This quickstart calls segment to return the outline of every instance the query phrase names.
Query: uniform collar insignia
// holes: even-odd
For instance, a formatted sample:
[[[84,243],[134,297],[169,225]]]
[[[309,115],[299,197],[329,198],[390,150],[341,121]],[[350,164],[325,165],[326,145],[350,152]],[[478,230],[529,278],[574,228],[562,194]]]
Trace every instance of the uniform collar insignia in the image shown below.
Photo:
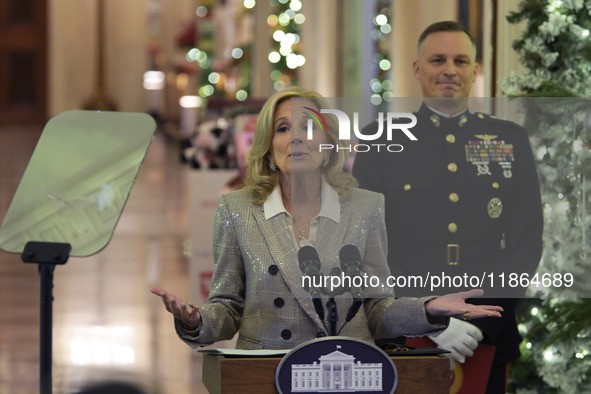
[[[495,135],[482,134],[478,134],[474,136],[485,141],[490,141],[497,138],[499,136]]]
[[[430,117],[431,122],[432,122],[435,127],[439,127],[440,125],[440,117],[438,115],[434,114],[433,113]]]
[[[466,123],[468,120],[467,116],[464,114],[460,116],[459,121],[458,123],[459,127],[463,127]]]

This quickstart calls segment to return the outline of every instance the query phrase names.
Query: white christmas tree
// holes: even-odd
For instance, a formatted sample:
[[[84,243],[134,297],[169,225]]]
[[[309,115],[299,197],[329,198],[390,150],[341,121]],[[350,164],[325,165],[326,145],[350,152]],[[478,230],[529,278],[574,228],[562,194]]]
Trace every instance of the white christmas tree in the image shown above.
[[[518,314],[520,331],[523,336],[522,357],[512,368],[510,390],[522,393],[539,392],[574,393],[591,392],[591,336],[591,299],[577,297],[588,292],[591,256],[590,202],[591,188],[591,105],[587,99],[591,94],[591,36],[591,0],[523,0],[518,10],[507,17],[510,23],[527,22],[522,38],[515,41],[514,48],[520,55],[524,71],[511,73],[501,84],[503,91],[509,95],[554,98],[535,100],[537,118],[530,117],[529,130],[539,173],[544,211],[544,250],[538,273],[550,275],[553,279],[556,273],[572,275],[573,283],[571,287],[552,285],[529,290],[542,299],[522,300]]]

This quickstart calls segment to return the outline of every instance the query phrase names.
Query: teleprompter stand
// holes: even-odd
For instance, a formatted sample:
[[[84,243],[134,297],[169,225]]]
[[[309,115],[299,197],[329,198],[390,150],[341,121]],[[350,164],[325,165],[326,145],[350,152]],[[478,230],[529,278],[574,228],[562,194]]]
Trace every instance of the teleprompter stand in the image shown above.
[[[46,125],[24,174],[0,229],[0,248],[9,253],[19,253],[24,262],[37,264],[40,277],[40,394],[52,393],[52,336],[53,276],[56,265],[65,264],[70,257],[84,257],[92,255],[103,249],[110,240],[156,129],[155,121],[148,114],[101,111],[67,111],[53,117]]]
[[[40,283],[40,369],[39,373],[40,385],[40,394],[52,393],[52,346],[53,306],[53,275],[56,265],[62,265],[66,263],[70,255],[71,247],[70,243],[61,243],[39,242],[31,241],[26,244],[21,257],[24,263],[37,263],[39,267]]]

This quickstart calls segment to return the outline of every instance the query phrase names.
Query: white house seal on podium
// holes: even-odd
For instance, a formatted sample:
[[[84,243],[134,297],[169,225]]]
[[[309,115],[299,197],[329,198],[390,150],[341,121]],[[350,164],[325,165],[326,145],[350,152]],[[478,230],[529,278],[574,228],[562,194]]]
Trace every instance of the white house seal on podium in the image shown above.
[[[351,392],[374,393],[394,393],[398,380],[397,370],[391,358],[382,350],[371,343],[354,338],[344,337],[327,337],[309,341],[291,350],[281,361],[276,370],[275,379],[277,391],[282,394],[293,393],[334,393]]]

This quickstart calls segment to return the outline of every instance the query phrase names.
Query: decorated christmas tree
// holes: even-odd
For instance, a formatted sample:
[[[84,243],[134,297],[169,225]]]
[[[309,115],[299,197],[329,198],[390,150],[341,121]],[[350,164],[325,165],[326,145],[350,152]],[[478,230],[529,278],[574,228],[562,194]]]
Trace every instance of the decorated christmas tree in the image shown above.
[[[519,329],[524,339],[521,348],[523,357],[512,366],[509,391],[521,393],[576,393],[591,392],[591,300],[580,296],[588,293],[588,282],[591,272],[591,233],[590,224],[591,144],[591,84],[588,79],[591,74],[591,0],[523,0],[517,10],[506,17],[510,23],[526,22],[524,32],[512,45],[520,56],[524,69],[510,74],[502,83],[502,89],[506,94],[514,96],[544,97],[544,99],[526,100],[530,114],[526,122],[538,168],[544,211],[544,251],[538,272],[554,278],[555,273],[572,274],[572,285],[550,286],[530,289],[530,295],[539,297],[521,300],[518,312]]]

